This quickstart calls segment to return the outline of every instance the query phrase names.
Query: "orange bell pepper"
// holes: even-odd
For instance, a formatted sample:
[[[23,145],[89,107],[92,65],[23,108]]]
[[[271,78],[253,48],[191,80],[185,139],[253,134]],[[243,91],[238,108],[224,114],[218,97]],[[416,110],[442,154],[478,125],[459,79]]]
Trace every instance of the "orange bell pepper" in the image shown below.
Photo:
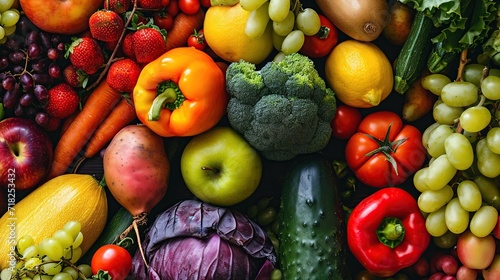
[[[228,95],[226,90],[224,73],[209,55],[204,52],[191,47],[179,47],[168,51],[158,58],[144,66],[139,77],[133,92],[133,98],[138,119],[156,133],[163,137],[186,136],[192,136],[206,131],[216,125],[225,114],[228,101]]]

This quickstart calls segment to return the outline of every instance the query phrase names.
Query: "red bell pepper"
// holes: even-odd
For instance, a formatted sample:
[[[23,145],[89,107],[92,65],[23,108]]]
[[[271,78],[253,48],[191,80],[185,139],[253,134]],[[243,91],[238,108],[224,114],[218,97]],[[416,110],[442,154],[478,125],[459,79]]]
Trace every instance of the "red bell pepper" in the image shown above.
[[[351,251],[358,261],[372,274],[381,277],[387,277],[395,275],[398,271],[415,263],[427,248],[430,241],[430,235],[425,228],[425,219],[419,209],[416,201],[411,194],[401,188],[389,187],[377,191],[357,204],[349,216],[347,226],[348,245]]]

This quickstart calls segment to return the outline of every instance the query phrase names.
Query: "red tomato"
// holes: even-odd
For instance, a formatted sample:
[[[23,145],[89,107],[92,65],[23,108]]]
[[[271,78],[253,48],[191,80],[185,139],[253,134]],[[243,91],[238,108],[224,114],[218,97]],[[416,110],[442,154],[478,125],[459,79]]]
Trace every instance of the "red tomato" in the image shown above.
[[[323,57],[329,54],[338,43],[338,33],[337,29],[329,19],[322,15],[319,15],[320,19],[321,27],[319,32],[315,35],[309,36],[305,36],[305,41],[299,52],[312,58],[318,58]]]
[[[346,105],[338,105],[336,113],[331,123],[333,137],[338,138],[336,139],[346,140],[356,133],[358,127],[362,119],[362,115],[360,111],[356,108]]]
[[[99,248],[94,254],[91,260],[92,273],[96,275],[99,270],[107,271],[113,280],[122,280],[126,278],[130,271],[132,267],[132,259],[130,254],[127,250],[120,246],[112,244],[108,244]]]
[[[169,30],[172,28],[174,20],[173,21],[173,16],[171,15],[167,12],[155,12],[153,15],[153,20],[155,25],[159,27],[161,29]]]
[[[165,11],[166,12],[168,12],[171,16],[175,17],[179,12],[179,5],[178,0],[171,0],[169,4],[166,6]]]
[[[166,7],[170,4],[170,0],[161,0],[161,3],[162,7]]]
[[[211,5],[211,1],[209,0],[200,0],[202,6],[206,8],[209,8]]]
[[[206,47],[204,37],[203,30],[196,31],[195,29],[195,32],[188,38],[187,45],[190,47],[194,47],[199,50],[202,50]]]
[[[361,122],[357,131],[348,141],[345,149],[346,163],[360,181],[368,186],[380,188],[390,186],[398,186],[423,166],[427,154],[421,140],[423,135],[415,126],[404,124],[400,116],[393,112],[387,111],[380,111],[367,115]]]
[[[200,0],[178,0],[179,10],[186,14],[195,14],[200,9],[201,5]]]

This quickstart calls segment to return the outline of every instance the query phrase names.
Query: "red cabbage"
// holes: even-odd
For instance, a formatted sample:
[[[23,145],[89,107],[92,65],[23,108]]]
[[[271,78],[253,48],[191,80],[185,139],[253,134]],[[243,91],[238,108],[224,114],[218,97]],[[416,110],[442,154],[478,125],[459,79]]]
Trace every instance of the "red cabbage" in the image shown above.
[[[162,280],[215,279],[268,279],[276,261],[276,253],[270,240],[264,230],[246,216],[237,211],[212,205],[194,200],[185,200],[177,203],[159,215],[147,230],[142,245],[149,268],[146,268],[139,249],[134,256],[132,272],[134,279]]]

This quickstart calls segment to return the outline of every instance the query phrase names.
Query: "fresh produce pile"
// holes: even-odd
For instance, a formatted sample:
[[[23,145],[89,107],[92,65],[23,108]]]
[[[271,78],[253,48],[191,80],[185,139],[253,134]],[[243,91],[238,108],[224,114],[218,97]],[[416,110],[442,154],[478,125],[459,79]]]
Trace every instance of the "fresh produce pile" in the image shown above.
[[[0,0],[0,280],[159,279],[419,279],[441,280],[500,279],[500,95],[500,3],[492,0],[350,0],[89,0]]]

